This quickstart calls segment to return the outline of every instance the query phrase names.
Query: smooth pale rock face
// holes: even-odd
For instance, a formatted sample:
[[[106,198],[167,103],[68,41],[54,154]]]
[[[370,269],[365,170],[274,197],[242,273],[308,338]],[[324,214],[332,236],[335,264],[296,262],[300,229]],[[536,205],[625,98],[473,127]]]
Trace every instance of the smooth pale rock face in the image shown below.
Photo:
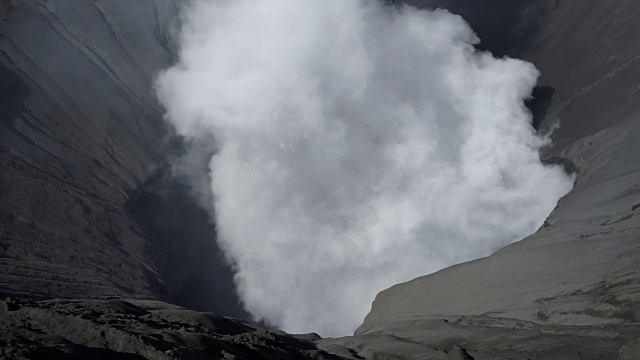
[[[543,130],[561,126],[553,132],[554,145],[543,154],[550,161],[563,163],[578,172],[575,188],[564,197],[539,231],[520,242],[511,245],[486,258],[454,266],[437,273],[394,286],[378,294],[368,315],[354,337],[340,340],[340,346],[379,356],[401,350],[389,350],[403,342],[420,341],[422,351],[430,346],[450,350],[457,343],[476,359],[522,356],[534,352],[531,358],[628,358],[634,354],[640,316],[640,195],[640,94],[637,87],[640,71],[637,34],[639,26],[635,20],[640,12],[640,4],[629,1],[557,1],[545,8],[542,22],[529,47],[518,54],[531,61],[542,71],[541,85],[546,86],[551,95],[541,126]],[[380,346],[379,339],[391,337],[397,339],[387,346]],[[551,333],[563,336],[565,340],[560,342],[546,336]],[[574,343],[573,336],[584,337]]]
[[[151,91],[152,76],[171,62],[168,38],[176,12],[176,4],[171,0],[123,2],[103,1],[17,1],[3,1],[0,8],[0,216],[0,292],[38,297],[162,296],[162,287],[154,270],[144,253],[146,241],[124,208],[129,193],[153,172],[162,158],[164,142],[162,112]]]

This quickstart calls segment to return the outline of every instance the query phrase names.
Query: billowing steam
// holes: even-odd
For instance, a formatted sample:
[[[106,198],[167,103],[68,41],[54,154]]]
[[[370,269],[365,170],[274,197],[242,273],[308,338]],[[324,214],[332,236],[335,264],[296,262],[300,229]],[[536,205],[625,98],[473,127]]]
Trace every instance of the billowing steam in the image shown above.
[[[392,7],[373,0],[196,0],[184,11],[179,63],[158,77],[157,92],[167,111],[167,118],[182,136],[200,144],[214,137],[217,151],[210,161],[210,180],[220,245],[237,268],[236,283],[245,306],[255,317],[291,332],[315,331],[328,336],[349,334],[364,318],[376,293],[387,287],[456,263],[485,255],[536,230],[561,197],[572,187],[572,180],[560,168],[542,166],[537,152],[546,142],[534,133],[523,100],[529,96],[539,73],[530,63],[511,59],[501,59],[473,50],[478,40],[462,18],[444,11],[424,11],[409,7]]]

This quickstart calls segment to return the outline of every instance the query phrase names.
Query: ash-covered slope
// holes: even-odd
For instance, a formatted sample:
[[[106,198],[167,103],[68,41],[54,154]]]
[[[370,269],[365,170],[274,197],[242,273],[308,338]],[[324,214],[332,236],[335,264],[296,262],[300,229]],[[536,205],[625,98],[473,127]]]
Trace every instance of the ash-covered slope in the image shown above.
[[[640,11],[640,3],[629,1],[576,1],[547,2],[539,28],[526,49],[517,53],[538,65],[543,74],[541,85],[546,87],[547,106],[541,129],[550,129],[559,125],[553,134],[554,146],[543,155],[552,161],[560,161],[578,173],[574,190],[563,198],[540,230],[525,240],[506,247],[490,257],[455,266],[387,289],[378,295],[368,316],[353,338],[343,339],[339,343],[368,356],[404,352],[410,358],[419,358],[435,348],[450,350],[455,345],[463,346],[469,358],[482,359],[509,358],[637,358],[640,310],[640,95],[637,88],[640,77],[640,42],[636,35],[640,29],[636,19]]]
[[[220,258],[212,236],[214,229],[205,213],[190,198],[188,188],[162,174],[166,168],[168,133],[152,89],[153,76],[173,62],[171,32],[177,29],[178,1],[156,0],[124,2],[75,0],[71,1],[15,0],[0,2],[0,130],[0,293],[34,298],[95,298],[115,296],[168,299],[203,309],[216,309],[228,315],[247,316],[240,309],[234,292],[230,269]],[[201,288],[209,289],[196,297],[189,296]]]
[[[125,295],[148,296],[157,295],[160,289],[153,284],[157,275],[144,255],[145,240],[137,230],[123,207],[130,192],[150,175],[162,158],[162,114],[149,89],[153,74],[170,62],[165,35],[166,23],[175,12],[172,1],[135,2],[128,5],[106,1],[2,1],[4,18],[0,25],[1,117],[0,130],[0,187],[2,194],[0,205],[0,264],[1,274],[0,291],[27,296],[70,298]]]

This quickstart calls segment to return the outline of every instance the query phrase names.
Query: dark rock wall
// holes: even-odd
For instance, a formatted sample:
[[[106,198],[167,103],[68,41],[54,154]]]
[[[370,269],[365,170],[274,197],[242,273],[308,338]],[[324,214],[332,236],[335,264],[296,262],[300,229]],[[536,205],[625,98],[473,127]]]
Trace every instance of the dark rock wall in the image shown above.
[[[152,87],[154,76],[173,62],[176,47],[171,40],[179,28],[179,0],[96,1],[74,0],[13,0],[0,3],[0,293],[41,298],[156,297],[199,310],[206,310],[248,319],[235,293],[231,268],[215,244],[215,226],[192,198],[190,188],[170,173],[171,158],[182,147],[162,120],[163,110],[156,101]]]
[[[156,266],[167,288],[169,297],[175,304],[199,311],[209,311],[242,319],[251,318],[240,305],[233,279],[233,271],[216,242],[216,227],[210,220],[210,214],[194,203],[190,188],[179,177],[173,176],[168,170],[158,172],[134,192],[127,203],[127,208],[148,239],[147,252],[151,260]]]
[[[163,286],[144,252],[146,240],[124,208],[129,193],[150,176],[163,158],[164,131],[161,110],[155,101],[151,90],[152,75],[171,62],[167,32],[177,8],[171,0],[122,2],[104,1],[58,1],[16,0],[0,2],[4,18],[0,24],[0,209],[0,291],[27,296],[69,298],[124,295],[146,297],[163,295]]]
[[[495,56],[515,55],[529,48],[537,33],[541,30],[546,13],[545,9],[553,8],[556,0],[424,0],[394,0],[395,3],[401,3],[423,8],[443,8],[461,16],[468,22],[480,38],[481,42],[477,47],[482,50],[491,51]]]

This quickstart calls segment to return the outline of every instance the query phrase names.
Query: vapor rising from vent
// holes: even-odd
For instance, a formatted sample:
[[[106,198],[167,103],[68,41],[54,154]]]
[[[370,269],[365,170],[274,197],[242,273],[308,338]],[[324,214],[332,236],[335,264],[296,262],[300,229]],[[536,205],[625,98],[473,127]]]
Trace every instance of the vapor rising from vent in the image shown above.
[[[220,245],[235,265],[237,288],[247,310],[257,318],[290,332],[316,331],[324,335],[343,335],[352,332],[365,316],[377,292],[389,286],[467,260],[486,255],[535,231],[573,182],[559,167],[542,166],[537,152],[546,142],[534,133],[523,100],[529,96],[539,73],[530,63],[512,59],[501,59],[473,50],[478,39],[462,18],[444,11],[424,11],[409,7],[391,7],[375,1],[347,0],[196,0],[184,11],[179,63],[158,76],[157,93],[179,135],[198,143],[214,137],[217,151],[210,161],[210,182]]]

